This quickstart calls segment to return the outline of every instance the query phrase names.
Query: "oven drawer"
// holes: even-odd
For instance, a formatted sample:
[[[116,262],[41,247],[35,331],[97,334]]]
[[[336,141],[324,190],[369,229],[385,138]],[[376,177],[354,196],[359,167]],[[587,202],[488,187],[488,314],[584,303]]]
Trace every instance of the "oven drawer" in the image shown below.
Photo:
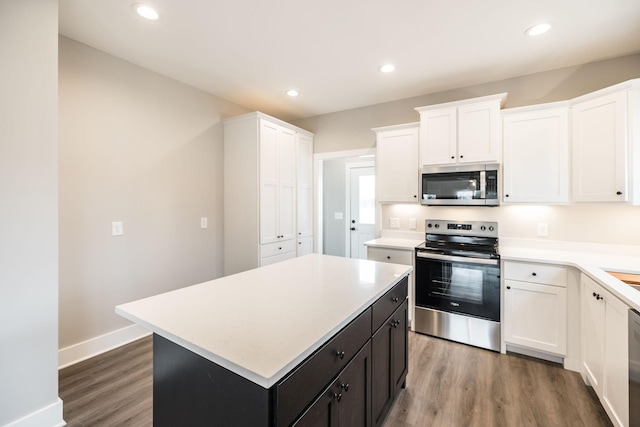
[[[413,254],[413,250],[392,249],[388,248],[377,247],[367,246],[367,259],[376,261],[409,265],[412,265]]]
[[[266,257],[273,256],[285,253],[295,251],[295,239],[291,239],[285,241],[266,244],[260,244],[260,257],[262,258]]]
[[[565,287],[567,286],[567,272],[566,267],[546,264],[506,261],[504,263],[504,278],[507,280],[512,280]]]
[[[403,304],[408,295],[408,277],[405,277],[396,285],[378,300],[373,304],[372,325],[372,330],[374,333],[395,310]]]
[[[305,361],[276,386],[276,412],[278,416],[277,427],[290,425],[306,406],[316,398],[318,391],[323,390],[329,383],[349,362],[371,337],[371,309],[369,308],[339,332],[328,342]]]

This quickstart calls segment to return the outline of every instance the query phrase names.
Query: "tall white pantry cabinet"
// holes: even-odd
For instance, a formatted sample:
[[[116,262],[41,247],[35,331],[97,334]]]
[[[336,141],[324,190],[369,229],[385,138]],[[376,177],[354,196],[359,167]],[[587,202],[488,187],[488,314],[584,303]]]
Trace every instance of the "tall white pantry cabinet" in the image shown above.
[[[313,242],[312,199],[312,183],[306,178],[312,175],[313,134],[260,112],[254,112],[224,120],[224,274],[228,275],[285,260],[309,251],[309,241]],[[304,242],[305,252],[299,248]]]

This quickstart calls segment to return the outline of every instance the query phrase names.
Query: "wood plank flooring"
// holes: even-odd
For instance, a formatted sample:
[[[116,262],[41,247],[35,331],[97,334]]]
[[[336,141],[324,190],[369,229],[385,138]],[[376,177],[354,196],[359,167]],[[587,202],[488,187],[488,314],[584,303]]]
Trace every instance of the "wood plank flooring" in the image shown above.
[[[610,421],[592,390],[586,387],[577,373],[563,370],[560,366],[524,357],[500,354],[410,332],[409,369],[406,389],[401,392],[383,427],[530,426],[550,427],[555,426],[611,426]],[[70,427],[133,426],[147,427],[152,425],[152,340],[148,337],[64,369],[59,372],[59,395],[64,403],[64,418]]]

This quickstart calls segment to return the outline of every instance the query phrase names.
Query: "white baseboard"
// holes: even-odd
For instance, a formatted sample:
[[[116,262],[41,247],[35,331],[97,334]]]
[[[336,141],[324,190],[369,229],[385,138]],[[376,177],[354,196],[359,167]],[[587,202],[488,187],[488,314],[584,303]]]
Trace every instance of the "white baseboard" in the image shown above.
[[[116,348],[152,334],[149,330],[135,324],[130,326],[117,330],[59,350],[59,369],[61,369]]]
[[[5,427],[40,427],[44,426],[61,427],[67,425],[63,419],[63,405],[62,400],[58,398],[57,402],[42,408],[26,416],[7,424]]]

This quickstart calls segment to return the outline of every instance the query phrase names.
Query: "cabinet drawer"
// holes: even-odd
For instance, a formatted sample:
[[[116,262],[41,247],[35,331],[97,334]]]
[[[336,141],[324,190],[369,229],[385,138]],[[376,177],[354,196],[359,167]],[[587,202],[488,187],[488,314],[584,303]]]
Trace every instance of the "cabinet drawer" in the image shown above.
[[[504,266],[504,275],[505,279],[558,286],[566,287],[567,283],[567,271],[565,267],[545,264],[519,262],[505,261]]]
[[[401,264],[412,265],[413,251],[411,250],[394,249],[375,247],[367,246],[367,259],[377,261]]]
[[[319,391],[324,389],[329,383],[347,364],[358,352],[371,337],[371,308],[369,308],[339,332],[328,342],[299,366],[276,386],[276,411],[278,415],[277,426],[289,426],[316,397]]]
[[[408,277],[404,277],[399,283],[386,293],[378,300],[373,304],[372,321],[372,331],[374,332],[382,326],[383,322],[399,307],[403,304],[408,295]]]
[[[278,255],[283,253],[295,251],[296,243],[294,239],[289,239],[289,240],[260,245],[260,256],[261,258]]]

